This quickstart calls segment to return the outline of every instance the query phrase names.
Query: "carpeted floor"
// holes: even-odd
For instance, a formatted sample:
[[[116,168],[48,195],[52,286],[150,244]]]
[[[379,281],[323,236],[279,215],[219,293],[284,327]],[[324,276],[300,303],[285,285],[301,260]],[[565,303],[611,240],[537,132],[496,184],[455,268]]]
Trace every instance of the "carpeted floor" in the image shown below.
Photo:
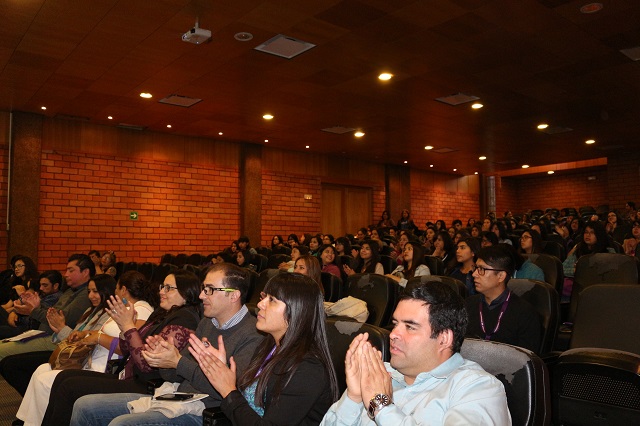
[[[15,389],[8,385],[4,379],[0,378],[0,426],[9,426],[15,418],[15,415],[22,399],[19,393],[15,391]]]

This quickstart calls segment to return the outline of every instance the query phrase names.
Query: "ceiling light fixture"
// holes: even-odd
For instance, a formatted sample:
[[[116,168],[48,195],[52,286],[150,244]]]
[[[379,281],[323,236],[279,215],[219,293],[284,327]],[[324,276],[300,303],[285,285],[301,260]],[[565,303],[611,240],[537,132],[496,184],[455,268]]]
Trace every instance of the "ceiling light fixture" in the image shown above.
[[[148,99],[152,98],[152,94],[146,92],[142,92],[141,94],[140,92],[140,97],[147,99]]]
[[[537,126],[537,129],[541,130],[545,129],[549,127],[549,125],[545,123],[542,123]]]
[[[46,110],[47,109],[46,106],[41,106],[41,110]]]
[[[360,131],[356,131],[354,134],[354,136],[359,138],[364,136],[365,134],[364,132]]]
[[[432,164],[431,163],[430,168],[433,168],[435,166]]]
[[[311,147],[308,145],[306,145],[305,148],[308,149]]]
[[[546,173],[550,175],[556,173],[552,170],[550,170]]]
[[[601,3],[590,3],[584,5],[579,9],[581,13],[585,14],[589,14],[598,12],[603,9],[603,4]]]
[[[435,147],[428,145],[423,149],[427,150],[431,150]]]
[[[481,160],[486,160],[487,157],[485,156],[481,156],[480,155],[479,160],[483,161]]]
[[[173,125],[169,124],[165,127],[170,128],[172,128],[172,126]]]
[[[408,164],[408,161],[406,160],[405,159],[404,164]]]
[[[106,117],[110,120],[111,120],[114,118],[111,116]]]
[[[267,143],[270,141],[267,139],[265,139],[264,142]]]
[[[595,140],[593,139],[588,139],[590,140],[586,140],[585,143],[591,145],[589,144],[594,144],[595,142]]]
[[[393,74],[386,72],[382,73],[378,76],[378,79],[382,81],[386,81],[390,80],[393,76]]]
[[[270,120],[274,118],[275,117],[271,114],[265,114],[261,117],[266,120]]]
[[[457,170],[457,168],[454,168],[453,171],[456,172]]]
[[[247,32],[239,32],[235,34],[234,37],[235,40],[244,42],[249,41],[252,39],[253,39],[253,35],[251,33]]]
[[[530,166],[526,164],[521,166],[523,167],[521,168],[526,169],[530,167]]]
[[[218,132],[218,135],[222,136],[223,134],[223,132]]]
[[[474,109],[479,109],[483,108],[484,105],[480,103],[475,103],[471,105],[471,108]]]
[[[477,170],[475,173],[474,171],[474,175],[478,175],[478,174]]]

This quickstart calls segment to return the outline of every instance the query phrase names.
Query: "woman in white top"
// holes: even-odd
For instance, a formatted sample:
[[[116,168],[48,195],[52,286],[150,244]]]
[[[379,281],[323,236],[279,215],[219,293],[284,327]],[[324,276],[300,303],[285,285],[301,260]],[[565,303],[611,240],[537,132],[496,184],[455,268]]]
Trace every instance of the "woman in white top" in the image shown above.
[[[380,254],[379,253],[379,247],[377,242],[372,240],[363,241],[357,260],[357,266],[353,269],[347,265],[342,266],[345,272],[349,276],[358,273],[373,273],[383,275],[384,271],[382,264],[379,261]]]
[[[424,252],[422,246],[409,242],[405,244],[403,254],[403,264],[398,266],[391,274],[387,274],[386,276],[394,280],[402,287],[406,287],[408,280],[416,276],[423,276],[430,275],[430,271],[425,262]]]
[[[127,271],[121,278],[117,285],[111,276],[106,274],[97,275],[88,282],[88,296],[92,305],[83,316],[75,330],[65,325],[57,330],[51,325],[56,333],[54,337],[58,342],[66,339],[70,342],[81,340],[86,343],[96,345],[93,351],[83,365],[83,369],[104,372],[106,368],[113,339],[117,342],[120,331],[118,326],[105,311],[107,307],[106,301],[115,294],[128,301],[128,306],[134,306],[137,318],[136,327],[142,326],[153,311],[150,301],[156,305],[157,297],[151,287],[142,274],[136,271]],[[16,415],[18,419],[23,420],[25,425],[40,425],[46,411],[52,385],[56,377],[61,370],[52,370],[50,364],[46,363],[36,369],[32,376],[22,402]],[[117,358],[119,349],[116,342],[111,359]]]

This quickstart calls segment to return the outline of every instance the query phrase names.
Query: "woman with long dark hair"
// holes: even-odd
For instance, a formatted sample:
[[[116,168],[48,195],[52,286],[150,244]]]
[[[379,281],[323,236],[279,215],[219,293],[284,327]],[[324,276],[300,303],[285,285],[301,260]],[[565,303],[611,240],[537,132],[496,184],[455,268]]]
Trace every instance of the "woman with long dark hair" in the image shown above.
[[[590,221],[585,226],[583,236],[583,240],[574,246],[563,263],[564,273],[565,277],[573,277],[575,272],[575,266],[579,258],[587,254],[598,253],[604,253],[608,252],[615,253],[615,250],[610,246],[609,237],[603,224],[598,221]]]
[[[318,259],[321,265],[321,271],[329,273],[339,278],[342,278],[341,272],[342,268],[342,264],[341,259],[337,252],[336,248],[331,245],[325,244],[318,251],[319,255]]]
[[[520,248],[519,252],[523,254],[533,254],[542,253],[543,247],[543,243],[541,235],[535,230],[527,230],[522,233],[520,240]]]
[[[391,274],[387,274],[386,276],[394,280],[402,287],[406,287],[408,280],[416,276],[421,276],[430,275],[430,271],[428,267],[425,263],[424,250],[422,246],[416,243],[408,242],[404,245],[403,259],[403,263],[396,268]]]
[[[298,274],[278,274],[267,283],[261,295],[261,300],[258,304],[257,329],[265,333],[266,337],[255,352],[251,363],[237,381],[234,358],[227,360],[222,344],[220,351],[212,351],[193,335],[190,340],[190,351],[199,362],[200,366],[212,385],[223,398],[221,409],[235,426],[266,425],[292,425],[319,424],[327,410],[338,397],[338,389],[336,377],[329,353],[324,318],[323,297],[317,284],[311,278]]]
[[[378,243],[372,240],[363,241],[356,263],[357,261],[356,267],[352,269],[349,265],[343,265],[343,269],[347,275],[353,275],[357,273],[373,273],[383,275],[384,271],[382,264],[378,262],[380,257]]]
[[[196,328],[202,316],[200,295],[201,289],[200,279],[192,273],[185,270],[175,270],[170,273],[160,285],[159,306],[149,317],[143,326],[137,327],[135,321],[135,312],[130,308],[130,302],[124,303],[123,299],[117,296],[107,302],[109,308],[107,313],[120,326],[121,338],[115,341],[123,355],[130,355],[123,371],[119,376],[89,371],[75,370],[65,370],[57,376],[51,391],[55,397],[50,399],[42,424],[51,426],[70,423],[74,401],[82,396],[99,393],[147,393],[147,381],[161,378],[158,369],[151,367],[143,357],[144,344],[148,336],[160,336],[167,341],[171,341],[178,350],[184,349],[188,343],[189,336]]]
[[[19,298],[24,292],[30,289],[37,284],[39,276],[38,274],[37,267],[32,259],[27,256],[18,255],[13,258],[12,268],[14,272],[9,282],[8,286],[10,289],[10,300],[2,306],[6,312],[1,312],[0,317],[6,325],[6,321],[7,313],[11,311],[13,306],[13,302]]]

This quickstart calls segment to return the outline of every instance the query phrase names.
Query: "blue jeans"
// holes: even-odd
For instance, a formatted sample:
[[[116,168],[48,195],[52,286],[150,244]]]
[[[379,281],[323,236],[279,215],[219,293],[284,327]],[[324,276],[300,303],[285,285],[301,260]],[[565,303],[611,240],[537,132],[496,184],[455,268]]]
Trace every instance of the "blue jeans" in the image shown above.
[[[75,402],[70,426],[84,426],[88,425],[97,426],[131,426],[158,425],[201,426],[203,421],[202,417],[188,414],[171,419],[159,412],[153,411],[137,414],[130,414],[126,403],[149,395],[133,393],[123,393],[119,394],[96,394],[83,396]]]

